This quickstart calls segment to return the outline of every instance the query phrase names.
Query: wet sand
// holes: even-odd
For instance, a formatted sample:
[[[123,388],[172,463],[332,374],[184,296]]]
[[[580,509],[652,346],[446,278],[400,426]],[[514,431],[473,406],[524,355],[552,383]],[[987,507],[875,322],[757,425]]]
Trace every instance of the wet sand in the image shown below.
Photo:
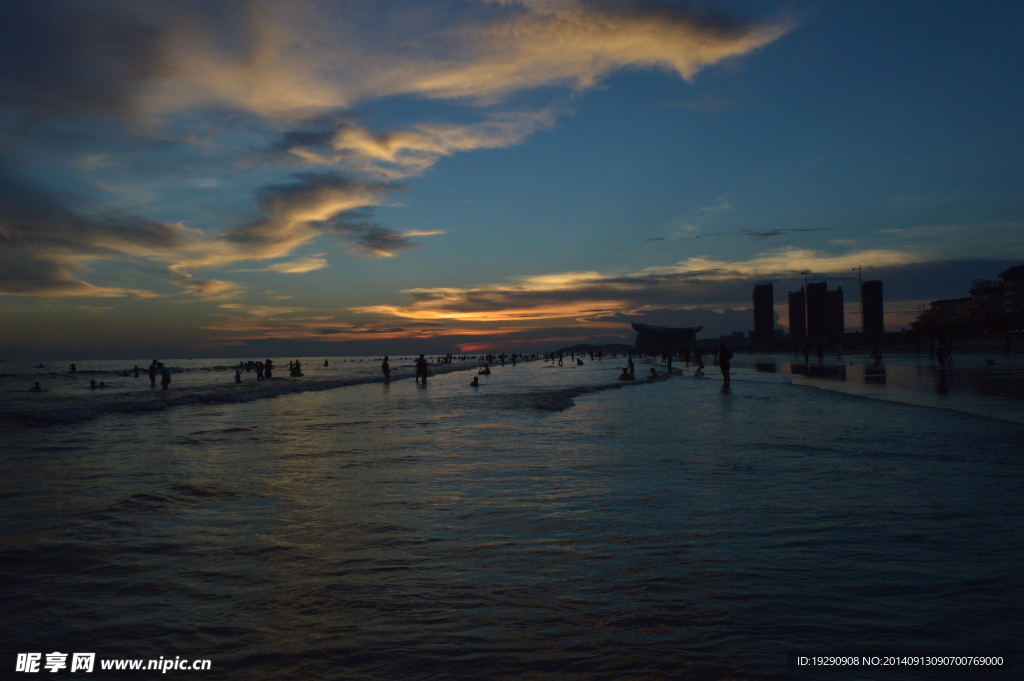
[[[1024,424],[1024,355],[1005,355],[981,352],[971,353],[956,353],[945,371],[940,370],[937,361],[927,355],[897,354],[884,356],[878,363],[863,355],[844,357],[841,361],[833,355],[819,365],[813,357],[809,363],[788,354],[738,356],[733,362],[735,366],[760,372],[791,375],[794,384],[885,400],[958,411]]]

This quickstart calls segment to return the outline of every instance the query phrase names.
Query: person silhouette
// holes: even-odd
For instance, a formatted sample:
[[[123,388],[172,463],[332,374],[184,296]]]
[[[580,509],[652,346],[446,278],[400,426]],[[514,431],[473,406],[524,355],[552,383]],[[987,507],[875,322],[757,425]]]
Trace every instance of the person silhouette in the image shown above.
[[[731,370],[731,359],[733,358],[733,354],[727,347],[725,343],[721,343],[718,354],[719,360],[719,364],[725,385],[729,385],[731,380],[730,372]]]

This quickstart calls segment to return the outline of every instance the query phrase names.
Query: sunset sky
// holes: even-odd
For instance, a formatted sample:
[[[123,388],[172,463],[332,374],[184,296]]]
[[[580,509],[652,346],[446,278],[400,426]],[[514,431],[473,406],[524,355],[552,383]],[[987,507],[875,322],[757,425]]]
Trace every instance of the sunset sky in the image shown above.
[[[786,326],[786,291],[800,288],[804,271],[846,291],[848,329],[858,328],[857,272],[885,283],[887,329],[900,329],[932,299],[965,296],[973,278],[992,278],[1024,257],[1024,2],[766,0],[691,3],[566,0],[74,1],[5,0],[0,12],[0,358],[223,357],[548,350],[587,340],[632,342],[631,321],[683,326],[702,323],[708,336],[752,329],[752,285],[772,281],[781,325]]]

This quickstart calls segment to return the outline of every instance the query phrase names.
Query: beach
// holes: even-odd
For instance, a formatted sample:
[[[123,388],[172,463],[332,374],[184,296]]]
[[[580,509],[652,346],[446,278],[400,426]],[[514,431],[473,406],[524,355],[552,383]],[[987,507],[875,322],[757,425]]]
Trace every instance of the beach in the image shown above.
[[[381,381],[378,358],[301,358],[306,376],[232,382],[236,360],[165,360],[176,369],[168,391],[119,372],[140,362],[80,362],[74,379],[63,364],[5,366],[1,380],[5,445],[0,474],[7,529],[0,552],[6,665],[25,653],[95,653],[97,679],[103,659],[209,660],[208,671],[170,670],[167,678],[242,679],[889,679],[1018,678],[1019,667],[920,666],[822,669],[800,664],[800,657],[1002,657],[1011,662],[1024,622],[1024,470],[1019,359],[959,356],[945,378],[924,357],[888,356],[878,365],[862,357],[831,361],[820,372],[787,355],[737,356],[729,389],[710,362],[702,379],[678,362],[670,380],[618,382],[623,357],[563,366],[541,360],[496,366],[471,389],[478,362],[436,368],[425,387],[413,382],[410,357],[392,362],[395,380]],[[87,388],[91,375],[111,384],[101,393]],[[637,376],[665,367],[638,360]],[[26,392],[37,379],[48,392]]]

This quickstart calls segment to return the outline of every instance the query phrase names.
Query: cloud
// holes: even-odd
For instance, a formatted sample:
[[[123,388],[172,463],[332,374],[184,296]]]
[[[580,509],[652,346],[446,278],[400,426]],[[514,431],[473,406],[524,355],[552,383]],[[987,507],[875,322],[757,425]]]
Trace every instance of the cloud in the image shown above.
[[[745,261],[721,261],[703,257],[693,257],[669,266],[646,268],[634,273],[614,275],[591,271],[561,273],[516,278],[507,283],[464,288],[449,287],[408,289],[406,303],[399,305],[375,305],[352,308],[353,312],[414,320],[448,320],[466,322],[496,322],[585,318],[593,320],[628,310],[693,307],[722,310],[748,301],[752,284],[765,280],[799,280],[806,269],[820,276],[835,274],[848,277],[853,268],[864,263],[891,268],[921,263],[924,259],[911,252],[874,250],[837,254],[789,248],[761,253]]]
[[[373,133],[353,119],[345,118],[324,129],[287,131],[269,150],[270,158],[283,158],[314,165],[335,165],[343,163],[359,171],[396,179],[419,175],[440,159],[458,152],[509,147],[518,144],[537,130],[553,126],[555,117],[551,111],[509,112],[494,114],[483,121],[471,124],[418,123],[409,129],[384,133]]]
[[[82,279],[95,261],[111,258],[143,258],[154,253],[182,247],[194,235],[180,226],[154,222],[120,213],[91,216],[71,207],[57,195],[8,175],[0,171],[0,293],[18,295],[116,298],[129,296],[154,297],[156,292],[132,286],[97,286]]]
[[[173,278],[177,280],[180,285],[202,298],[214,300],[229,298],[241,292],[242,287],[234,283],[215,279],[197,279],[192,275],[175,267],[167,269]]]
[[[0,72],[0,104],[42,114],[61,116],[122,115],[132,108],[133,93],[165,72],[169,66],[161,54],[165,31],[111,3],[88,3],[64,2],[36,3],[29,0],[13,0],[0,4],[0,61],[6,65]]]
[[[791,30],[788,23],[756,24],[667,5],[584,1],[419,3],[394,2],[234,0],[230,2],[136,0],[52,1],[10,0],[0,6],[0,136],[8,156],[0,161],[0,294],[111,297],[167,295],[166,282],[197,296],[213,300],[243,293],[245,288],[223,279],[193,272],[250,261],[281,261],[323,237],[362,257],[394,257],[438,230],[393,229],[372,220],[372,210],[401,188],[394,181],[419,175],[443,158],[462,152],[510,147],[555,124],[559,107],[510,104],[511,99],[546,88],[584,90],[625,68],[657,68],[690,80],[705,67],[756,50]],[[397,98],[444,100],[435,110],[453,117],[397,123],[393,130],[369,130],[352,112],[366,102]],[[201,202],[183,189],[214,188],[232,204],[230,208],[204,208],[203,220],[171,222],[146,217],[190,208],[179,196]],[[303,258],[268,265],[265,269],[293,273],[324,267],[326,260]],[[17,178],[15,158],[31,161],[48,187]],[[240,158],[260,148],[267,163],[243,177]],[[163,278],[142,287],[128,271],[139,266]],[[64,181],[80,193],[93,192],[90,205],[57,186]],[[239,208],[236,196],[252,197],[252,205]],[[283,169],[273,164],[287,158],[293,165]]]
[[[724,199],[719,199],[718,203],[714,205],[700,207],[699,212],[718,212],[731,210],[733,207],[732,203]]]
[[[752,26],[717,15],[703,14],[677,7],[647,3],[544,2],[499,3],[509,10],[488,21],[474,22],[449,33],[473,57],[445,65],[444,61],[433,64],[427,73],[412,73],[407,87],[425,95],[446,98],[466,97],[493,100],[521,90],[558,85],[582,89],[595,86],[604,76],[626,67],[657,67],[673,71],[689,80],[705,66],[746,53],[768,44],[788,31],[790,26]]]
[[[832,228],[797,228],[795,229],[777,229],[765,231],[747,230],[742,230],[741,233],[747,235],[750,239],[754,240],[770,238],[795,233],[802,233],[823,232],[832,231]]]
[[[328,264],[326,259],[322,257],[307,257],[287,262],[270,265],[266,270],[284,273],[305,273],[318,270],[325,268]]]
[[[358,0],[340,0],[329,5],[301,1],[284,3],[256,0],[212,4],[198,0],[181,0],[173,5],[152,0],[91,2],[13,0],[4,4],[0,20],[4,63],[18,65],[0,78],[3,101],[51,115],[149,115],[209,104],[221,104],[271,117],[286,118],[395,95],[491,102],[525,90],[551,86],[592,87],[608,74],[626,67],[664,68],[691,80],[703,67],[753,51],[775,40],[793,27],[784,23],[762,26],[673,6],[648,3],[492,3],[485,9],[467,5],[380,2],[374,7]]]
[[[366,257],[389,257],[415,246],[414,238],[439,234],[439,231],[414,230],[398,231],[371,223],[360,209],[375,206],[393,185],[352,180],[334,172],[298,174],[294,182],[266,187],[259,194],[258,204],[265,210],[265,218],[213,235],[179,224],[159,223],[121,212],[100,212],[91,216],[87,205],[74,205],[55,194],[0,172],[0,293],[14,295],[96,297],[154,297],[161,292],[132,286],[98,286],[82,279],[92,266],[103,261],[148,261],[166,264],[167,279],[199,296],[221,298],[244,291],[240,286],[222,280],[193,277],[190,270],[228,265],[243,261],[282,258],[321,235],[334,236],[348,249]],[[324,258],[306,258],[265,268],[281,272],[307,272],[327,266]]]
[[[394,185],[373,181],[359,181],[333,171],[322,173],[298,173],[291,182],[263,187],[258,193],[257,203],[265,213],[263,218],[227,231],[220,237],[210,240],[203,252],[183,253],[175,267],[190,269],[225,265],[246,260],[263,260],[287,257],[298,248],[324,234],[338,236],[355,250],[366,254],[387,255],[412,247],[413,243],[399,232],[366,223],[360,210],[379,205],[387,191],[395,189]],[[305,265],[314,264],[306,260]]]
[[[720,261],[701,256],[689,258],[674,265],[648,268],[643,270],[643,274],[698,274],[710,278],[758,277],[773,278],[792,277],[806,270],[818,275],[839,272],[847,272],[868,262],[877,267],[889,267],[922,262],[928,259],[927,255],[911,249],[871,249],[840,254],[833,254],[822,251],[787,247],[766,252],[745,261]]]

